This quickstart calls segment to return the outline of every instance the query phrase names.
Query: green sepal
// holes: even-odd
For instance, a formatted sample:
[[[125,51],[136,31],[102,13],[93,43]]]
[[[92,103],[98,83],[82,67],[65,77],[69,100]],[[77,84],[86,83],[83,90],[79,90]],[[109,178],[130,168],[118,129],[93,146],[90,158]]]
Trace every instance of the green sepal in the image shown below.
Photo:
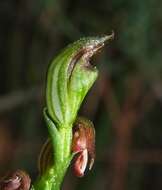
[[[85,64],[84,58],[81,58],[78,63],[75,67],[73,71],[73,77],[70,78],[68,86],[68,93],[70,98],[69,99],[69,104],[70,104],[69,108],[69,112],[68,112],[72,119],[77,117],[76,116],[76,115],[81,104],[88,91],[95,81],[98,75],[98,72],[96,68],[93,68],[93,71],[83,65]]]
[[[75,120],[77,113],[84,98],[88,91],[91,87],[95,81],[98,75],[97,69],[90,64],[89,60],[97,51],[103,47],[104,42],[112,38],[113,34],[109,36],[97,37],[91,37],[83,38],[66,47],[57,57],[53,60],[48,69],[47,76],[46,99],[47,106],[48,112],[53,121],[58,124],[59,127],[72,125]]]

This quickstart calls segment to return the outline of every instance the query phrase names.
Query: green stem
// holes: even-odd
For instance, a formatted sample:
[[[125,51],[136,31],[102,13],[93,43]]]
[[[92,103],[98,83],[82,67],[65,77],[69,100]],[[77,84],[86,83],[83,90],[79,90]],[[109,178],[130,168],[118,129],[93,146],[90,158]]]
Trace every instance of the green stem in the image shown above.
[[[40,177],[34,185],[34,190],[59,190],[61,186],[64,176],[72,158],[71,150],[72,132],[72,127],[68,127],[61,127],[58,132],[59,132],[60,137],[59,146],[60,156],[58,160],[56,157],[54,165],[49,167],[45,173],[41,176]]]

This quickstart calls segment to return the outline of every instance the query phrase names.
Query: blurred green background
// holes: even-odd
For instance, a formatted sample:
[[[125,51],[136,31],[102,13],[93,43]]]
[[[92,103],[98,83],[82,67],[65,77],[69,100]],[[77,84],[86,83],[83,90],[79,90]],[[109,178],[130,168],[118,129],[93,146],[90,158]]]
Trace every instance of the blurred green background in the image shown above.
[[[88,0],[33,0],[0,0],[0,79],[1,83],[0,92],[0,175],[3,176],[6,171],[19,168],[28,171],[34,180],[37,175],[37,158],[41,147],[47,137],[47,131],[42,116],[42,111],[45,101],[45,84],[46,72],[48,64],[59,51],[68,44],[84,36],[89,36],[105,34],[109,34],[113,30],[115,33],[115,39],[108,45],[104,49],[100,54],[95,56],[92,62],[97,65],[100,71],[99,77],[93,88],[87,96],[81,109],[80,114],[90,118],[94,122],[96,129],[96,161],[92,172],[87,172],[85,177],[79,180],[75,177],[70,169],[65,179],[63,187],[64,190],[84,190],[88,189],[99,190],[147,190],[162,190],[162,155],[162,1],[158,0]]]

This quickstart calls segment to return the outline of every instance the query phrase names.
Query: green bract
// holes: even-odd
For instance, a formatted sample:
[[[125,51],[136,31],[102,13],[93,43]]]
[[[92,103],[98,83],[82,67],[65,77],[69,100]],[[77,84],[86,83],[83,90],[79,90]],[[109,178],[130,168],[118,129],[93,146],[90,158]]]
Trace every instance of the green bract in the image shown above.
[[[48,69],[47,78],[46,99],[48,112],[50,116],[55,122],[61,126],[66,125],[66,126],[74,122],[78,110],[85,96],[90,88],[93,84],[97,77],[98,73],[97,69],[90,64],[89,60],[92,56],[94,54],[104,45],[104,42],[111,38],[112,38],[112,34],[111,36],[98,37],[90,38],[85,38],[81,39],[74,43],[68,46],[55,58]]]

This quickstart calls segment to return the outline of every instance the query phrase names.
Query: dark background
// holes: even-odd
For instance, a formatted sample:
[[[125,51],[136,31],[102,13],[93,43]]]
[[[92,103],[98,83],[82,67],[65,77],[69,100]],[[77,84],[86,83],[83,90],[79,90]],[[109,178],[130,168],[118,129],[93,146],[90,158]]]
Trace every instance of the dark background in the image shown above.
[[[108,34],[114,29],[115,35],[115,39],[105,47],[101,54],[94,57],[92,62],[97,64],[100,71],[99,77],[93,88],[87,96],[81,109],[80,114],[90,118],[94,122],[96,129],[96,151],[97,157],[93,170],[87,173],[85,177],[81,179],[77,179],[70,169],[66,177],[63,189],[68,190],[98,189],[103,190],[162,190],[162,0],[156,0],[65,0],[0,0],[0,105],[0,174],[2,177],[7,170],[18,169],[24,169],[29,172],[34,180],[37,174],[37,158],[41,147],[47,137],[47,132],[45,124],[42,117],[42,111],[45,101],[44,95],[45,77],[48,64],[59,51],[68,44],[84,36],[88,36]]]

